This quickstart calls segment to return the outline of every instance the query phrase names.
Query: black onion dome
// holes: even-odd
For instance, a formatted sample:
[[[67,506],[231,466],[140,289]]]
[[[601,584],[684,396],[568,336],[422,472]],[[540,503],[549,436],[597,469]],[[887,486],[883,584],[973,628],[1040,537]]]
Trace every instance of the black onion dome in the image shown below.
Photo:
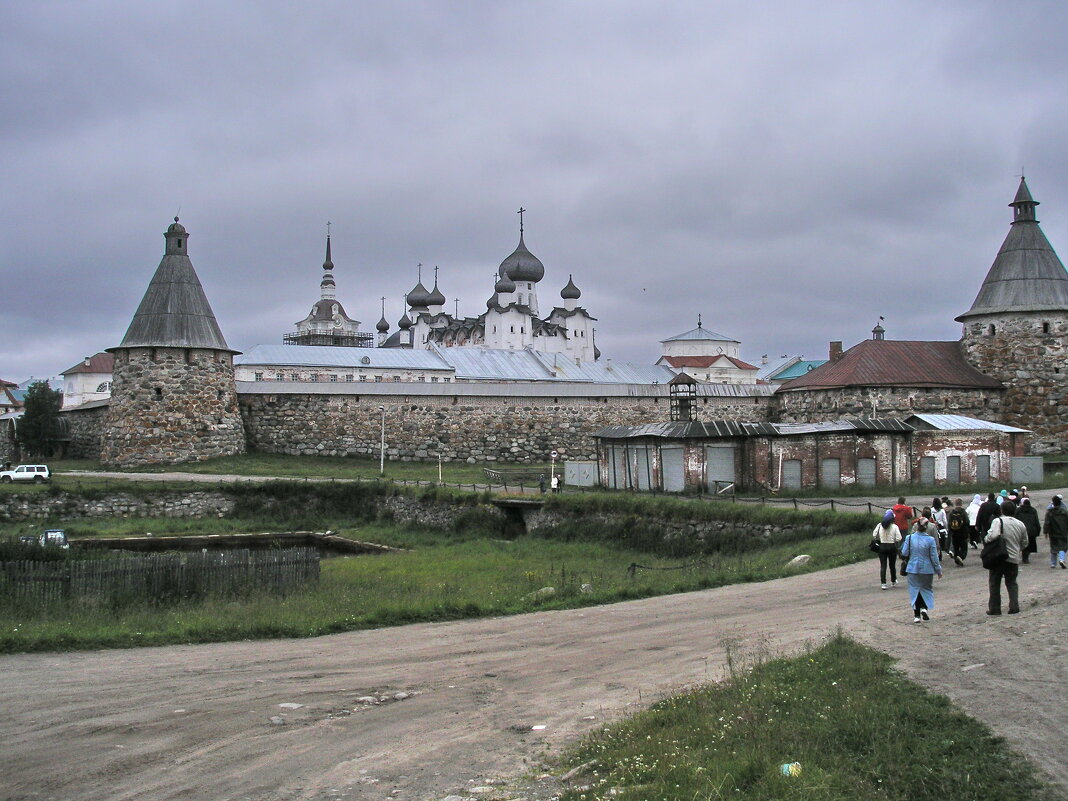
[[[499,273],[502,277],[506,275],[514,281],[539,282],[544,276],[544,267],[541,261],[526,248],[521,232],[520,241],[516,249],[500,264]]]
[[[378,322],[376,326],[377,331],[381,333],[386,333],[389,329],[389,324],[387,320],[383,316]]]
[[[506,275],[502,275],[496,283],[494,289],[495,293],[511,293],[516,291],[516,284],[511,278]]]
[[[576,300],[581,297],[581,292],[573,282],[572,276],[569,274],[569,281],[561,291],[560,294],[561,298],[567,300],[571,299]]]
[[[435,281],[434,288],[427,296],[426,301],[426,306],[441,306],[445,304],[446,300],[445,296],[440,291],[438,288],[437,281]]]
[[[407,313],[403,313],[402,316],[398,322],[399,327],[403,330],[406,330],[412,327],[413,323],[408,317]]]
[[[419,280],[414,288],[410,291],[406,297],[406,301],[410,307],[415,308],[424,307],[428,305],[428,301],[430,294],[425,288]]]

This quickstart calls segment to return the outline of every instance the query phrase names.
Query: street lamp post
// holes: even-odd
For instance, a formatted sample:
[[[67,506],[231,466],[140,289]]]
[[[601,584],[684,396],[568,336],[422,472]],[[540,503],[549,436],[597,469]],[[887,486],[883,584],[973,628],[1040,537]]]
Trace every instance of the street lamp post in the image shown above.
[[[385,407],[380,405],[381,421],[380,455],[380,475],[384,477],[384,465],[385,443]]]

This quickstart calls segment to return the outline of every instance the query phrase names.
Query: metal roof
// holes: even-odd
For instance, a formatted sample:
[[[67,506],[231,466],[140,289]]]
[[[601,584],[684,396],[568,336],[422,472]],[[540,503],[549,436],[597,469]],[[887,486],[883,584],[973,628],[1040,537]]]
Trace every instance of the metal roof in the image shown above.
[[[831,361],[779,386],[777,392],[781,393],[803,390],[873,386],[990,389],[1004,388],[999,381],[980,372],[965,361],[957,341],[907,341],[870,339],[861,342],[849,349],[837,360]]]
[[[398,369],[414,369],[451,371],[451,365],[445,362],[431,350],[391,348],[369,348],[262,344],[253,346],[245,353],[234,357],[234,365],[260,366],[265,365],[320,367]]]
[[[114,369],[114,356],[109,353],[100,352],[93,355],[62,372],[63,376],[83,373],[98,374],[105,374],[112,373]]]
[[[1032,433],[1028,430],[990,421],[958,415],[932,414],[922,413],[911,415],[907,420],[919,420],[937,430],[990,430],[1011,433]]]
[[[604,439],[628,439],[642,437],[655,437],[669,439],[709,439],[754,436],[790,436],[851,431],[909,432],[916,429],[905,421],[897,418],[863,419],[847,419],[825,422],[792,424],[743,422],[728,420],[715,420],[700,422],[686,422],[652,423],[634,426],[615,426],[603,429],[592,436]]]
[[[788,366],[780,371],[772,374],[769,380],[773,380],[782,382],[796,378],[806,374],[812,370],[826,363],[828,360],[802,360]]]
[[[956,318],[959,322],[975,316],[1010,312],[1047,311],[1068,311],[1068,273],[1034,217],[1034,207],[1039,204],[1032,199],[1025,181],[1022,177],[1020,187],[1012,206],[1016,207],[1016,217],[970,309]]]
[[[731,337],[708,330],[699,325],[698,327],[663,340],[660,342],[687,341],[717,341],[740,342]]]
[[[578,365],[572,358],[559,354],[532,352],[533,356],[543,367],[547,374],[555,373],[555,380],[608,384],[666,384],[676,375],[667,367],[629,362],[619,362],[611,360],[585,361]]]

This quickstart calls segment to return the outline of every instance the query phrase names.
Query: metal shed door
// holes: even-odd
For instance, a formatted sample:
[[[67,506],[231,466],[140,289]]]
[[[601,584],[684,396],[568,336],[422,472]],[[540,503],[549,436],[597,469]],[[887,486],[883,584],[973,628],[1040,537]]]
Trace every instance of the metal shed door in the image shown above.
[[[990,471],[990,455],[980,455],[976,457],[976,483],[980,485],[989,484],[991,478]]]
[[[706,446],[706,480],[707,488],[713,491],[726,485],[735,482],[735,448],[728,446]]]
[[[633,454],[632,465],[634,472],[634,477],[635,485],[638,490],[649,490],[651,486],[651,467],[648,448],[645,444],[636,446],[631,446],[631,453]]]
[[[874,486],[876,483],[876,459],[872,458],[858,458],[857,465],[856,483],[861,486]]]
[[[961,484],[961,456],[948,456],[946,464],[946,481],[950,484]]]
[[[683,492],[685,484],[684,449],[680,447],[662,447],[660,452],[663,484],[664,492]]]
[[[841,461],[837,458],[825,458],[821,460],[821,487],[841,487]]]
[[[935,482],[935,457],[931,456],[921,457],[920,464],[920,483],[924,486],[932,486]]]
[[[782,487],[785,489],[801,489],[802,485],[802,465],[801,460],[784,460],[782,464]]]

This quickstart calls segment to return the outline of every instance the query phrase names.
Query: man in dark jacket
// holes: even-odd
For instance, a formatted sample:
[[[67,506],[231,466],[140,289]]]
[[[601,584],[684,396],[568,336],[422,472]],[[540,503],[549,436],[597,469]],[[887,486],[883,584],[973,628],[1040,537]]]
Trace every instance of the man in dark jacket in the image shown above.
[[[996,501],[997,496],[993,492],[989,492],[986,501],[980,505],[977,515],[976,526],[977,539],[983,541],[986,535],[989,531],[992,520],[1001,515],[1000,506]]]
[[[1041,526],[1037,511],[1033,507],[1028,498],[1022,498],[1015,514],[1016,518],[1025,524],[1028,535],[1028,543],[1022,555],[1022,564],[1029,564],[1029,554],[1037,552],[1037,538],[1041,530]]]
[[[1062,569],[1066,569],[1065,559],[1068,548],[1068,512],[1064,505],[1062,496],[1059,494],[1054,497],[1051,505],[1047,510],[1043,526],[1043,532],[1049,537],[1050,547],[1050,567],[1052,568],[1059,564]]]

